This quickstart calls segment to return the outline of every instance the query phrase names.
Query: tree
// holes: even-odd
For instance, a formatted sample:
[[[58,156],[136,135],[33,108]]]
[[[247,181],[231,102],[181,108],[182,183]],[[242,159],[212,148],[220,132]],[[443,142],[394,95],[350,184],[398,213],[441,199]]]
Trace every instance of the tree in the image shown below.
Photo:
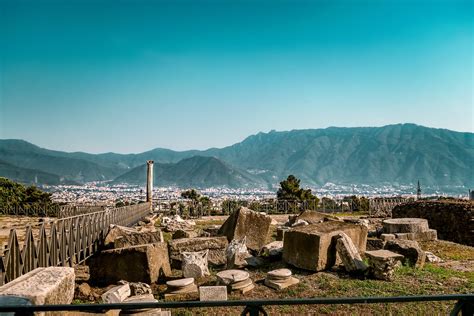
[[[7,206],[17,206],[25,208],[38,206],[45,207],[53,205],[51,198],[51,194],[41,191],[37,187],[33,186],[26,187],[18,183],[12,181],[6,178],[0,177],[0,205]]]
[[[349,205],[350,210],[356,212],[369,212],[369,201],[367,198],[363,197],[358,197],[354,195],[350,196],[343,197],[343,201],[348,203]]]
[[[319,199],[314,195],[312,193],[310,189],[306,189],[300,188],[300,180],[293,175],[289,175],[286,180],[280,182],[280,187],[277,192],[277,199],[280,201],[289,201],[298,202],[300,208],[307,209],[316,209]]]
[[[289,175],[286,180],[280,182],[280,187],[277,192],[277,198],[280,200],[299,200],[301,195],[300,180],[298,179],[293,175]]]
[[[209,197],[205,196],[200,196],[198,201],[197,204],[198,214],[197,214],[199,217],[204,215],[207,214],[208,214],[209,216],[212,203]]]
[[[226,199],[226,200],[223,201],[221,206],[223,214],[231,214],[235,211],[240,209],[241,206],[244,206],[244,201],[242,201]]]
[[[206,196],[201,196],[196,190],[192,189],[190,190],[186,190],[181,193],[181,197],[187,199],[191,200],[187,206],[189,215],[194,216],[201,216],[207,213],[210,213],[210,209],[212,205],[210,198]]]
[[[338,203],[334,200],[330,198],[326,197],[324,197],[321,199],[322,209],[325,210],[335,210],[339,208],[339,207]]]
[[[194,201],[198,201],[200,195],[196,190],[192,189],[191,190],[187,190],[182,192],[181,195],[182,198],[189,199]]]

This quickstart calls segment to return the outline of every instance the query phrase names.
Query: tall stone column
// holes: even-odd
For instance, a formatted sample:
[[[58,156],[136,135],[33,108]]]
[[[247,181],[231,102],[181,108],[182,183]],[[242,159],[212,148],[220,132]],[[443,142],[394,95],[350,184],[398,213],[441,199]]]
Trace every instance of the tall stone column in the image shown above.
[[[148,160],[147,163],[147,177],[146,196],[146,202],[150,202],[151,204],[153,197],[153,167],[154,161],[152,160]]]

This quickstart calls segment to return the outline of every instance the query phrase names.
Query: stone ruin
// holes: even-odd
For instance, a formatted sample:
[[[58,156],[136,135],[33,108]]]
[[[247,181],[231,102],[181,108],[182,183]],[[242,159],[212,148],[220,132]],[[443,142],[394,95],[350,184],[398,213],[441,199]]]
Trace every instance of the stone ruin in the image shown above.
[[[422,241],[431,241],[437,239],[437,231],[429,228],[427,219],[415,218],[397,218],[395,219],[387,219],[383,221],[383,234],[381,235],[383,240],[392,239],[404,239]]]
[[[336,245],[338,236],[342,232],[349,236],[356,247],[359,253],[363,254],[366,248],[367,234],[367,229],[365,226],[336,221],[329,221],[316,224],[295,227],[287,231],[284,236],[283,255],[283,260],[292,265],[299,268],[314,271],[320,271],[328,269],[336,264],[342,260],[337,256]]]
[[[161,230],[149,226],[155,219],[144,220],[138,228],[112,226],[105,240],[105,249],[88,260],[90,278],[82,277],[81,269],[77,268],[76,282],[82,282],[75,286],[81,291],[90,291],[88,283],[110,287],[101,297],[104,302],[156,302],[149,284],[166,283],[165,298],[180,297],[192,294],[202,300],[227,299],[227,292],[249,293],[256,286],[248,272],[241,269],[249,269],[273,262],[284,262],[287,266],[316,272],[330,269],[339,264],[351,275],[369,277],[389,281],[393,279],[395,269],[402,263],[415,267],[422,267],[427,257],[416,241],[431,239],[437,232],[429,229],[426,219],[390,219],[383,222],[383,231],[378,232],[381,239],[368,238],[368,222],[364,220],[342,220],[317,212],[307,211],[297,216],[290,216],[288,222],[276,229],[283,232],[280,240],[268,242],[271,218],[267,215],[242,208],[228,218],[218,231],[222,236],[204,237],[195,229],[193,224],[176,217],[163,221],[163,228],[169,227],[170,232],[179,226],[174,232],[177,238],[164,242]],[[300,282],[287,267],[267,272],[262,284],[279,291]],[[210,274],[208,266],[218,270],[217,275],[218,286],[202,286],[202,290],[196,285]],[[0,295],[13,289],[16,280],[0,288]],[[183,279],[173,279],[171,267],[181,270]],[[69,293],[70,281],[61,291]],[[70,302],[72,296],[68,294],[68,298],[60,302]],[[440,260],[430,253],[430,260]],[[71,278],[69,272],[64,275],[65,280]],[[366,252],[366,246],[370,246],[370,250]],[[74,292],[74,279],[71,285]],[[164,313],[158,309],[155,313]]]
[[[236,291],[244,294],[252,290],[255,286],[253,282],[250,278],[250,276],[248,272],[241,270],[225,270],[217,273],[216,275],[218,279],[219,284],[227,286],[228,290],[232,292],[232,291]]]
[[[292,277],[292,274],[291,270],[287,269],[276,269],[278,270],[273,270],[267,273],[267,275],[264,282],[265,285],[276,290],[280,290],[284,289],[288,287],[299,283],[299,279]]]
[[[226,236],[230,243],[233,239],[242,239],[246,236],[246,244],[247,248],[256,252],[259,252],[266,243],[272,221],[270,216],[256,212],[244,207],[242,207],[229,216],[228,218],[218,231],[219,235]]]
[[[183,277],[187,278],[191,278],[198,279],[210,275],[208,268],[208,255],[209,251],[207,248],[206,250],[197,252],[184,252],[181,254],[182,258],[182,264],[181,268],[183,275]]]
[[[447,201],[417,201],[396,206],[391,213],[394,219],[411,217],[422,218],[427,220],[431,228],[437,230],[437,237],[441,239],[458,243],[470,246],[474,246],[474,201]]]

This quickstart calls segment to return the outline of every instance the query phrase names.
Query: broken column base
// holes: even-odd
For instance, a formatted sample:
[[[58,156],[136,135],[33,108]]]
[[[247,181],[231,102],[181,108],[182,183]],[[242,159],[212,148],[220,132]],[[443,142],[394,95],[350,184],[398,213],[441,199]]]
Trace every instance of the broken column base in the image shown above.
[[[285,282],[280,282],[272,280],[265,279],[264,284],[267,286],[276,290],[281,290],[286,288],[290,286],[298,284],[300,281],[297,279],[293,277],[288,278],[290,279],[283,281]]]
[[[388,281],[392,281],[395,268],[401,265],[401,261],[405,256],[386,250],[376,250],[374,251],[366,251],[365,254],[368,259],[369,263],[369,270],[373,277],[377,279]]]

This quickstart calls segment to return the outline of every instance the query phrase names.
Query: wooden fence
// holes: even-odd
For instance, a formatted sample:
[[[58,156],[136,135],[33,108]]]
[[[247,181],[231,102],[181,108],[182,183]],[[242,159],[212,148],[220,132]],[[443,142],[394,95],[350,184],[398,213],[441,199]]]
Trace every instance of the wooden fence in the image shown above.
[[[48,223],[43,223],[39,228],[39,232],[36,237],[31,226],[27,227],[24,241],[21,247],[15,230],[11,229],[8,244],[0,261],[0,285],[9,282],[22,275],[38,267],[59,266],[72,266],[82,263],[100,249],[111,224],[130,226],[136,223],[150,212],[150,203],[133,205],[59,219]]]

